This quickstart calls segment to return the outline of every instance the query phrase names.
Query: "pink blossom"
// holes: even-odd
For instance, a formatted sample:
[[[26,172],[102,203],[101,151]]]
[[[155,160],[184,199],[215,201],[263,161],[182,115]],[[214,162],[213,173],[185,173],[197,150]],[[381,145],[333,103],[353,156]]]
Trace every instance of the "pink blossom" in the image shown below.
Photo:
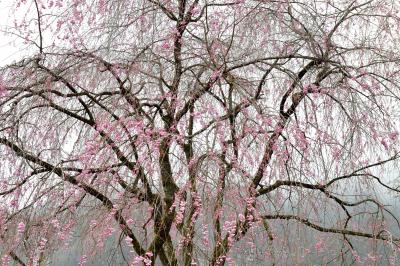
[[[376,262],[378,258],[378,256],[370,254],[369,252],[368,254],[367,257],[368,255],[368,260],[372,262]]]
[[[219,70],[217,70],[213,72],[210,78],[210,80],[214,82],[215,81],[220,77],[221,73]]]
[[[213,19],[212,21],[211,19],[210,26],[211,24],[211,29],[214,31],[218,31],[220,30],[222,25],[221,24],[219,19]]]
[[[381,144],[386,148],[384,149],[389,150],[389,146],[384,138],[381,139]]]
[[[87,261],[87,256],[86,255],[82,255],[79,262],[78,266],[80,266],[84,265]]]
[[[57,219],[53,219],[49,222],[55,227],[53,228],[59,229],[60,228],[60,224],[58,220]]]
[[[21,221],[18,225],[17,229],[18,233],[22,233],[20,234],[24,233],[25,229],[25,224],[22,222]]]
[[[39,250],[44,250],[45,247],[48,241],[46,238],[42,238],[39,243]]]
[[[392,141],[396,141],[399,135],[400,134],[396,131],[393,131],[395,132],[391,132],[389,135],[389,137]]]
[[[203,226],[203,230],[202,234],[203,238],[203,243],[207,248],[209,245],[209,240],[208,231],[208,227],[205,223]]]
[[[134,260],[133,261],[132,266],[138,266],[140,262],[142,262],[144,258],[145,257],[139,256],[135,256]]]
[[[132,247],[133,246],[132,242],[132,238],[128,236],[126,236],[125,239],[124,239],[127,245],[127,246]]]
[[[146,252],[145,256],[135,256],[132,266],[138,266],[140,262],[143,262],[146,266],[150,266],[152,262],[151,258],[153,255],[153,253],[151,252]]]
[[[228,266],[235,266],[235,262],[229,257],[227,257],[226,260]]]
[[[324,247],[325,244],[324,244],[323,240],[319,240],[315,245],[315,248],[317,252],[318,253],[322,251],[323,251]]]
[[[10,257],[8,255],[4,255],[2,258],[2,266],[8,266],[10,261]]]
[[[171,46],[170,45],[168,41],[164,41],[161,46],[164,50],[170,49]]]
[[[303,92],[306,93],[311,92],[309,93],[316,92],[318,91],[318,87],[315,84],[311,83],[313,84],[310,84],[306,86],[303,88]]]
[[[194,5],[192,9],[191,8],[190,12],[192,16],[196,16],[196,15],[200,14],[201,10],[199,6],[200,5]]]
[[[179,208],[176,214],[176,224],[178,224],[178,225],[182,223],[184,218],[184,216],[183,215],[186,207],[186,203],[185,201],[181,201],[179,204]]]
[[[150,261],[152,260],[146,257],[143,259],[143,263],[144,262],[146,266],[150,266],[152,261]]]
[[[148,257],[152,257],[153,255],[154,254],[150,251],[148,252],[147,252],[144,254]]]
[[[1,77],[0,79],[0,97],[5,95],[7,91],[6,87],[5,86],[2,82]]]

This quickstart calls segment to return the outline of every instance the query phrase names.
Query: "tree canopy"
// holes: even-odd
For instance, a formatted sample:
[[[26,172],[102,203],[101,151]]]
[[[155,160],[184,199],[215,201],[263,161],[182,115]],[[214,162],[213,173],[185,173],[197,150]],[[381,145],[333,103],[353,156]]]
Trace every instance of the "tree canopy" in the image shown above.
[[[16,22],[6,31],[24,42],[21,46],[28,55],[0,68],[0,252],[4,266],[11,260],[20,265],[42,265],[51,262],[54,253],[67,248],[77,236],[85,243],[77,264],[89,263],[106,250],[109,239],[116,239],[115,252],[129,265],[245,265],[244,257],[253,264],[272,265],[310,263],[315,256],[320,257],[319,263],[385,263],[395,265],[400,243],[399,204],[399,115],[400,91],[399,32],[400,28],[399,3],[388,0],[314,0],[310,1],[272,0],[68,0],[18,0],[12,10]]]

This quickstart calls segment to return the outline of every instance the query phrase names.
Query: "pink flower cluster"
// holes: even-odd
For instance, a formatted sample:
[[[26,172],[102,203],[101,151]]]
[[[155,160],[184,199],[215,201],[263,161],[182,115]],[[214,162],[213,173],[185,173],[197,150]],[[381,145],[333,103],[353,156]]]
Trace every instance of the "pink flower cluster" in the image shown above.
[[[136,256],[133,261],[132,266],[138,266],[140,262],[143,262],[146,266],[150,266],[152,262],[151,257],[152,259],[153,253],[151,252],[146,252],[144,256]]]
[[[21,234],[25,232],[25,224],[22,222],[21,221],[18,225],[17,229],[18,233],[20,233]]]
[[[228,240],[228,247],[231,247],[233,245],[234,241],[235,234],[236,230],[236,220],[231,220],[233,221],[225,221],[223,226],[223,230],[227,232]]]
[[[0,97],[5,96],[7,94],[7,90],[5,85],[4,84],[3,78],[4,77],[0,76]]]
[[[184,218],[184,214],[186,206],[186,201],[183,201],[183,200],[179,202],[179,207],[176,213],[176,224],[178,225],[182,223]]]

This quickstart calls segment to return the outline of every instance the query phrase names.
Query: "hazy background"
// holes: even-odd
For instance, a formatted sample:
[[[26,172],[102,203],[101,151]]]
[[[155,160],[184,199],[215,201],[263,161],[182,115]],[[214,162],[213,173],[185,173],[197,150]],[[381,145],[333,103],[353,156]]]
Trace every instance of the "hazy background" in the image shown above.
[[[0,0],[0,66],[3,66],[17,60],[23,56],[23,43],[19,40],[17,36],[11,34],[10,32],[13,26],[13,19],[11,11],[11,7],[15,2],[15,0]]]

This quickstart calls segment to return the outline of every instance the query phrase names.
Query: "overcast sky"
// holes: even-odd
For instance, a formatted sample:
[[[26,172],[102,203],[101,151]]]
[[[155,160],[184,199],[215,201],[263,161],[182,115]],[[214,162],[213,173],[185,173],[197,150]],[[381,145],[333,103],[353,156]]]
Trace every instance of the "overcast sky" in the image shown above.
[[[13,25],[13,19],[11,15],[10,9],[11,5],[16,1],[14,0],[0,0],[0,66],[4,66],[4,65],[12,62],[13,61],[18,59],[21,55],[21,46],[16,44],[21,42],[15,41],[16,37],[11,36],[8,34],[6,34],[8,28]],[[16,46],[20,46],[18,50]]]

